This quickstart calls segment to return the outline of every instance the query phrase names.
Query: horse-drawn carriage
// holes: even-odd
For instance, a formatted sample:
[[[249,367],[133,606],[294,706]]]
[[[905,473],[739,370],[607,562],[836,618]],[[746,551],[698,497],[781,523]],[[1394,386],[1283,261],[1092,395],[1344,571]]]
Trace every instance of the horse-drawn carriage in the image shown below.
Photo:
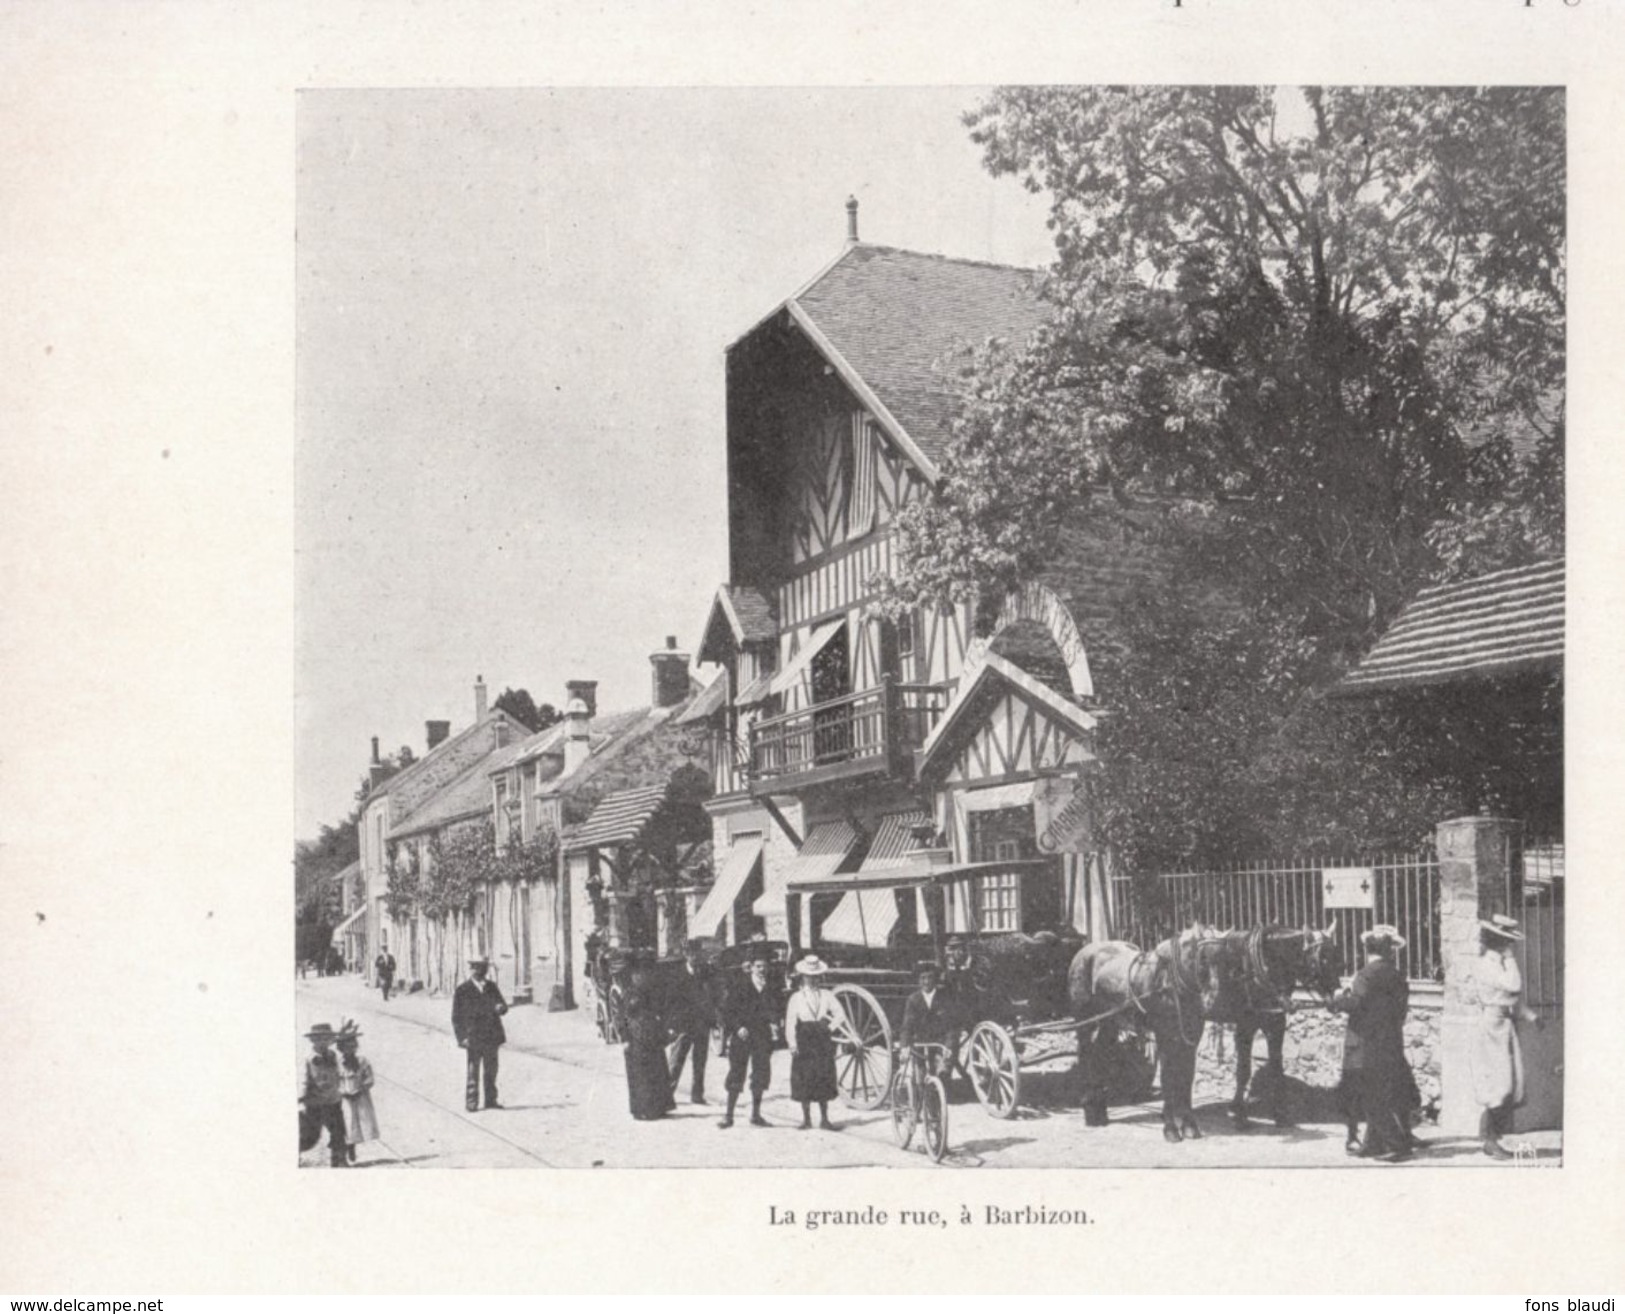
[[[1075,1028],[1067,1009],[1067,970],[1084,937],[1067,925],[1034,931],[983,929],[976,889],[983,879],[1059,881],[1054,859],[1036,859],[950,865],[926,862],[788,882],[788,908],[792,941],[830,964],[826,982],[837,992],[849,1022],[847,1034],[838,1038],[838,1080],[847,1103],[863,1108],[878,1107],[889,1091],[895,1057],[895,1038],[921,962],[936,964],[963,1031],[952,1068],[968,1078],[980,1104],[995,1117],[1011,1118],[1019,1106],[1023,1070],[1061,1055],[1056,1044]]]
[[[1305,987],[1325,996],[1336,988],[1341,961],[1330,931],[1272,926],[1225,932],[1195,926],[1146,950],[1122,941],[1089,942],[1069,924],[1027,930],[983,928],[978,894],[983,882],[1060,882],[1054,858],[956,864],[920,863],[788,882],[791,942],[831,964],[826,981],[840,993],[849,1026],[838,1040],[838,1081],[849,1104],[872,1109],[886,1098],[896,1054],[894,1039],[921,961],[936,963],[964,1030],[952,1068],[967,1077],[982,1108],[996,1118],[1012,1118],[1020,1107],[1023,1073],[1059,1059],[1075,1058],[1090,1121],[1104,1121],[1107,1098],[1149,1094],[1152,1071],[1160,1071],[1165,1135],[1171,1140],[1200,1134],[1189,1111],[1196,1048],[1206,1021],[1234,1024],[1239,1038],[1235,1117],[1245,1122],[1244,1093],[1251,1076],[1252,1035],[1262,1029],[1270,1040],[1270,1066],[1279,1077],[1285,1016],[1294,990]]]

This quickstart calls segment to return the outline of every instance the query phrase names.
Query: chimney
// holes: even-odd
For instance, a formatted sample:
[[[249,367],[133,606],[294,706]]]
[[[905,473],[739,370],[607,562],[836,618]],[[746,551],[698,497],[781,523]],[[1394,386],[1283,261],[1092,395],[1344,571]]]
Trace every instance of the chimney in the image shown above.
[[[652,687],[652,704],[656,709],[671,707],[686,700],[689,686],[689,654],[677,651],[676,636],[666,636],[666,649],[652,654],[650,658],[653,670]]]
[[[373,736],[371,740],[371,765],[375,766],[381,764],[379,737]]]
[[[847,216],[847,243],[856,245],[859,241],[858,228],[858,212],[859,204],[855,196],[849,196],[845,205]]]
[[[475,698],[475,719],[476,723],[484,720],[487,713],[487,690],[482,675],[477,675],[474,688]]]
[[[426,734],[427,750],[432,751],[449,737],[451,722],[443,720],[431,720],[426,722]]]
[[[573,692],[567,703],[565,714],[565,733],[562,776],[568,777],[584,763],[590,754],[589,728],[591,719],[591,713],[588,703]],[[571,686],[584,683],[596,686],[595,682],[568,682]]]
[[[596,717],[596,696],[597,680],[567,680],[566,705],[577,698],[585,704],[587,718]]]

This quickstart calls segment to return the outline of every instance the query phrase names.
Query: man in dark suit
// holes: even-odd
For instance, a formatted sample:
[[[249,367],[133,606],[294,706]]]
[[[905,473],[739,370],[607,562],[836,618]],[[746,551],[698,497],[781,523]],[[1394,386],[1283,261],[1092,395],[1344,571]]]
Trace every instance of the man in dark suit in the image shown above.
[[[666,1007],[676,1034],[676,1047],[671,1066],[671,1084],[675,1094],[685,1060],[691,1060],[691,1104],[705,1105],[704,1084],[711,1028],[715,1020],[712,992],[713,980],[711,970],[700,955],[704,943],[692,938],[685,945],[683,970],[668,981]]]
[[[949,993],[941,988],[939,968],[932,962],[924,962],[917,966],[917,990],[906,1000],[900,1040],[904,1051],[917,1044],[931,1044],[945,1046],[944,1050],[931,1052],[927,1057],[929,1070],[935,1075],[942,1075],[950,1068],[960,1029],[957,1010]]]
[[[1348,1014],[1340,1092],[1349,1129],[1348,1152],[1358,1157],[1376,1157],[1393,1163],[1410,1157],[1410,1134],[1406,1123],[1408,1098],[1413,1082],[1404,1048],[1403,1026],[1408,1008],[1408,982],[1392,961],[1406,942],[1394,926],[1378,925],[1361,937],[1368,959],[1347,988],[1330,1000],[1329,1009]],[[1367,1124],[1363,1143],[1357,1138],[1356,1126],[1362,1116]]]
[[[397,966],[396,961],[386,946],[375,959],[374,968],[385,1002],[389,999]]]
[[[769,1125],[760,1113],[762,1098],[771,1080],[771,1058],[776,1037],[783,1023],[785,1002],[780,992],[769,985],[766,955],[753,958],[747,965],[746,978],[731,990],[724,1006],[723,1023],[730,1068],[725,1083],[728,1107],[719,1127],[731,1128],[738,1099],[745,1086],[748,1068],[752,1102],[751,1125],[760,1127]]]
[[[469,1111],[478,1110],[482,1084],[485,1109],[501,1108],[497,1095],[498,1053],[506,1038],[501,1016],[509,1009],[495,982],[488,979],[489,959],[477,958],[470,961],[471,977],[459,985],[454,993],[452,1021],[455,1038],[467,1054],[466,1106]]]

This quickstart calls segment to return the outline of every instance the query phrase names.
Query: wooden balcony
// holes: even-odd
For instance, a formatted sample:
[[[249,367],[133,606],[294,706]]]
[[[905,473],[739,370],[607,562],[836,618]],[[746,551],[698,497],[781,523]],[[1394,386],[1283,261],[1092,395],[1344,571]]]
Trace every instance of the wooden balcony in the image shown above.
[[[906,776],[912,772],[913,752],[920,746],[949,702],[947,685],[895,683],[888,678],[876,687],[758,722],[750,731],[749,781],[753,795],[792,792],[817,783],[865,775]]]

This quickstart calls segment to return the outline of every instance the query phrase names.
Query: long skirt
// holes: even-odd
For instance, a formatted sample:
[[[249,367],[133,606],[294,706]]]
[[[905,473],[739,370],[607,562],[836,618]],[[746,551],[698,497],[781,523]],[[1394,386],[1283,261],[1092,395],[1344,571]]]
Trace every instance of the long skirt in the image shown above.
[[[796,1052],[792,1060],[790,1079],[791,1098],[799,1102],[826,1102],[838,1096],[835,1063],[835,1046],[827,1026],[798,1022],[796,1028]]]
[[[1469,1062],[1476,1102],[1487,1109],[1522,1105],[1525,1096],[1523,1060],[1515,1023],[1507,1010],[1496,1007],[1485,1007],[1473,1031],[1469,1052]]]
[[[664,1043],[657,1027],[634,1023],[626,1046],[625,1059],[630,1111],[633,1119],[646,1120],[661,1118],[675,1107]]]
[[[379,1139],[379,1129],[373,1102],[369,1091],[364,1090],[357,1094],[343,1096],[344,1126],[349,1143],[358,1143]]]

